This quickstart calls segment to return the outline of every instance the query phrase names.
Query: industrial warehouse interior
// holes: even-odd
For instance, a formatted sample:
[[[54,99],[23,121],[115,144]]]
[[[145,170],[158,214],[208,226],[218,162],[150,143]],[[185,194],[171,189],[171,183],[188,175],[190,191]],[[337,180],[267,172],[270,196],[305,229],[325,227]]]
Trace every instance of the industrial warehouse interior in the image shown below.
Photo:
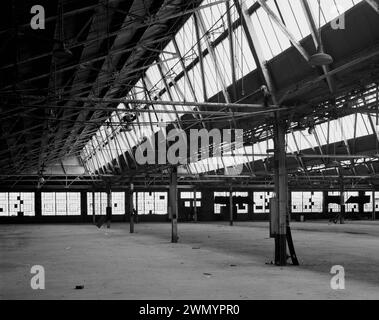
[[[0,300],[310,300],[370,300],[379,298],[379,0],[11,0],[0,3]]]

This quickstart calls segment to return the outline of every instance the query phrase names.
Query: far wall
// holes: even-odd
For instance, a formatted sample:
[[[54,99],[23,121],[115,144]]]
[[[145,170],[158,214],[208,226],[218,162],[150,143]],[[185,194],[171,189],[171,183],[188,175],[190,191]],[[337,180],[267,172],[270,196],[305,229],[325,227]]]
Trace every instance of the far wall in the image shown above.
[[[38,192],[0,192],[0,222],[93,222],[93,216],[105,215],[107,203],[107,194],[103,192]],[[229,191],[214,191],[210,189],[204,189],[200,191],[196,189],[196,201],[194,191],[179,191],[178,202],[179,221],[194,221],[196,212],[198,221],[226,221],[230,218]],[[291,192],[289,201],[292,218],[296,220],[303,216],[307,219],[328,219],[339,213],[341,207],[339,203],[329,203],[330,199],[340,199],[340,192],[310,191],[303,192]],[[263,220],[269,220],[270,199],[275,195],[271,192],[265,191],[235,190],[233,194],[234,208],[234,219],[238,221]],[[136,191],[133,195],[134,208],[138,213],[139,221],[168,221],[168,190],[155,190],[153,191]],[[375,204],[373,208],[373,191],[350,191],[344,193],[345,206],[347,218],[363,219],[372,218],[374,210],[379,213],[379,192],[375,192]],[[113,191],[112,196],[112,212],[114,221],[129,221],[130,207],[129,200],[130,196],[129,191]],[[368,202],[364,203],[367,197]]]

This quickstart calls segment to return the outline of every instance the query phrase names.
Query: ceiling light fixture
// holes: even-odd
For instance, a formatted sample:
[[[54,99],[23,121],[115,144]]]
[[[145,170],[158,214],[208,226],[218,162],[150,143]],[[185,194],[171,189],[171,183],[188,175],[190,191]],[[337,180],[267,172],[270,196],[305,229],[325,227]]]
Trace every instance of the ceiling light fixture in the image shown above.
[[[53,56],[58,59],[63,59],[70,58],[74,55],[73,54],[66,46],[64,39],[64,19],[63,8],[63,4],[60,0],[58,11],[59,11],[58,21],[59,33],[59,38],[56,43],[53,50]]]
[[[311,56],[309,61],[311,65],[321,67],[331,65],[334,61],[333,57],[330,55],[324,52],[322,40],[321,16],[321,10],[322,10],[321,6],[321,2],[322,1],[318,0],[319,12],[319,19],[318,40],[318,44],[317,53]]]

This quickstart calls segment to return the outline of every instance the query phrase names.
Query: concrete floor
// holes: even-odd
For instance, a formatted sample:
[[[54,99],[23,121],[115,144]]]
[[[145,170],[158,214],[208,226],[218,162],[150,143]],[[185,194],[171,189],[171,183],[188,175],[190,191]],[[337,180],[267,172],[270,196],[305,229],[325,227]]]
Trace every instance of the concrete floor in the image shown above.
[[[268,238],[268,224],[248,222],[231,227],[224,223],[194,224],[179,224],[180,244],[170,244],[170,224],[136,224],[136,234],[130,236],[127,224],[114,224],[110,230],[100,229],[90,225],[0,225],[0,299],[234,299],[379,299],[379,222],[350,222],[344,226],[324,223],[293,223],[293,234],[297,252],[302,266],[281,268],[265,264],[273,259],[273,240]],[[46,290],[33,291],[30,286],[30,268],[34,265],[43,265],[46,273]],[[346,271],[346,291],[333,291],[330,286],[331,275],[330,270],[333,265],[343,265]],[[84,290],[75,290],[75,285],[84,285]]]

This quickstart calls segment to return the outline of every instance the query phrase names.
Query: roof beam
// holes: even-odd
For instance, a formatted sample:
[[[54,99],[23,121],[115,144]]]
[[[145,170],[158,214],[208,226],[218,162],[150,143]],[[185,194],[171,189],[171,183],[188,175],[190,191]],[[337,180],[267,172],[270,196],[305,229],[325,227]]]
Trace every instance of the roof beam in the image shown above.
[[[375,0],[365,0],[368,5],[370,5],[379,15],[379,3]]]

